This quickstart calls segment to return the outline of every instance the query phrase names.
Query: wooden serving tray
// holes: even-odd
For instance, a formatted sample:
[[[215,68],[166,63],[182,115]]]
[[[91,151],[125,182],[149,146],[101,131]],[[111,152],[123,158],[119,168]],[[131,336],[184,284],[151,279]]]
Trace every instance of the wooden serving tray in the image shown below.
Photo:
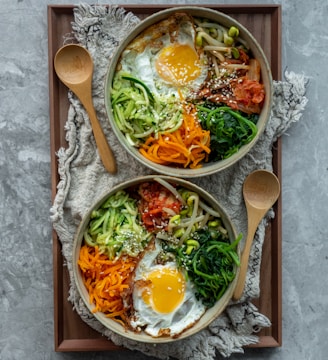
[[[67,300],[69,288],[69,277],[67,269],[64,265],[60,242],[54,230],[53,233],[54,306],[55,351],[126,351],[117,346],[87,325],[72,308],[72,304]],[[73,5],[48,5],[49,75],[50,109],[50,131],[52,187],[52,200],[54,200],[59,180],[57,159],[56,154],[59,148],[66,146],[64,126],[67,118],[68,109],[67,88],[60,83],[54,71],[53,61],[55,53],[63,44],[63,36],[72,31],[71,26],[73,19]],[[272,326],[259,332],[259,343],[251,347],[276,347],[281,346],[282,338],[281,327],[282,303],[281,284],[281,196],[275,206],[276,217],[267,228],[262,257],[261,282],[261,296],[253,303],[258,307],[260,312],[266,315],[272,322]],[[281,5],[265,5],[261,6],[245,5],[209,5],[207,6],[225,13],[235,18],[247,28],[255,36],[262,47],[270,63],[274,80],[281,80]],[[142,18],[155,12],[174,5],[127,5],[123,7]],[[281,180],[281,140],[278,140],[274,147],[274,171]]]

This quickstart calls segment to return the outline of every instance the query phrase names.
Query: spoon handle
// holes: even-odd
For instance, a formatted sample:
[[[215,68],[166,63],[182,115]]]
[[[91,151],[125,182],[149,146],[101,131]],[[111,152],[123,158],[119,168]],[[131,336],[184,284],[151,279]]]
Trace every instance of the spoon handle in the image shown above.
[[[109,145],[106,137],[102,129],[98,119],[94,108],[92,104],[85,103],[84,106],[89,116],[94,136],[98,149],[99,155],[106,170],[112,174],[115,174],[117,171],[116,163],[114,155]]]
[[[252,217],[248,217],[248,225],[247,236],[242,254],[241,254],[239,274],[233,296],[233,298],[235,301],[239,300],[243,292],[245,283],[248,266],[250,252],[256,230],[261,220],[265,214],[267,210],[259,210],[255,211],[255,213],[253,208],[252,210],[254,213]]]

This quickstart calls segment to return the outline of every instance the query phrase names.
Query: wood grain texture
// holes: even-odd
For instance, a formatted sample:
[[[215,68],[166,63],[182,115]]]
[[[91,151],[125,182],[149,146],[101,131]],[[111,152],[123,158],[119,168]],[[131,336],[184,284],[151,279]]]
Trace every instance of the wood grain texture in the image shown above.
[[[53,231],[53,259],[55,350],[64,352],[71,351],[127,351],[116,346],[83,322],[79,316],[72,308],[72,304],[68,302],[69,278],[61,250],[61,245],[56,233]],[[71,23],[73,19],[73,5],[48,5],[48,39],[50,116],[50,142],[52,185],[52,199],[55,198],[59,179],[57,159],[56,154],[59,148],[66,146],[64,126],[66,122],[68,109],[67,89],[57,78],[54,71],[53,60],[57,51],[63,44],[63,36],[71,32]],[[281,274],[282,270],[281,257],[281,222],[281,200],[281,195],[275,206],[276,216],[267,228],[262,257],[261,278],[261,293],[260,298],[254,301],[260,312],[266,315],[272,321],[272,326],[258,333],[260,342],[250,347],[277,347],[282,345],[282,308]],[[271,67],[274,80],[281,80],[281,5],[265,5],[261,6],[245,5],[212,5],[208,7],[224,12],[242,23],[255,37],[262,47],[267,57]],[[174,5],[165,6],[159,5],[126,5],[125,10],[133,12],[141,18],[160,10]],[[277,140],[273,150],[273,165],[275,173],[281,182],[281,139]]]

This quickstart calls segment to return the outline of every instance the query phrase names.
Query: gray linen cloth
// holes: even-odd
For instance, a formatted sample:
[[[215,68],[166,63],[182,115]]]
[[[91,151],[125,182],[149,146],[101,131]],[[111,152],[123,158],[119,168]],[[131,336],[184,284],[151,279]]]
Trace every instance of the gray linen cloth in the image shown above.
[[[120,145],[110,129],[104,106],[104,81],[110,59],[115,48],[129,31],[133,29],[140,20],[135,16],[118,7],[92,6],[81,4],[74,9],[73,31],[63,39],[64,44],[76,40],[90,51],[94,61],[93,94],[94,104],[100,121],[116,156],[118,172],[115,176],[105,171],[98,154],[87,114],[76,97],[68,91],[70,105],[65,129],[69,147],[58,149],[58,168],[60,179],[57,192],[51,211],[51,220],[61,242],[64,257],[71,279],[69,298],[74,308],[84,321],[116,344],[163,359],[167,358],[203,360],[214,359],[217,354],[227,357],[234,353],[243,353],[243,346],[258,342],[255,332],[271,325],[270,320],[259,312],[250,300],[259,296],[259,279],[262,249],[266,224],[275,216],[272,208],[258,228],[251,252],[245,289],[241,300],[236,303],[231,302],[224,313],[214,320],[208,328],[191,337],[171,343],[156,346],[132,341],[114,333],[103,326],[91,315],[81,299],[74,283],[72,269],[72,247],[74,235],[83,216],[96,199],[115,185],[125,180],[143,175],[150,174],[150,170],[137,163]],[[265,131],[250,153],[234,166],[217,174],[192,180],[219,200],[234,222],[238,232],[247,233],[247,219],[241,191],[244,179],[252,171],[259,168],[272,170],[272,145],[289,127],[291,123],[299,120],[307,102],[305,95],[307,79],[303,76],[291,72],[285,74],[285,81],[274,82],[274,94],[272,114]]]

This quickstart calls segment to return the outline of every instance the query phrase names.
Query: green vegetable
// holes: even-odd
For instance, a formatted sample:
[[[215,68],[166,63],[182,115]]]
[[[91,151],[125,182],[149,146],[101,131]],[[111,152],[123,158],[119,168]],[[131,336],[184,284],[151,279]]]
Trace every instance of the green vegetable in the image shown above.
[[[152,102],[154,102],[154,98],[153,95],[150,90],[146,85],[145,83],[138,79],[129,75],[122,75],[122,79],[127,80],[128,80],[134,83],[142,86],[145,90],[149,98]]]
[[[231,53],[234,59],[239,59],[240,55],[240,53],[238,49],[239,48],[233,47],[231,49]]]
[[[239,36],[239,29],[237,27],[233,26],[231,26],[228,31],[228,35],[231,37],[235,37]]]
[[[233,46],[231,45],[235,42],[234,41],[233,37],[232,37],[225,33],[224,36],[223,40],[224,44],[228,46]]]
[[[182,107],[174,95],[168,96],[162,99],[152,93],[145,83],[129,74],[125,72],[120,72],[115,75],[111,92],[111,102],[113,110],[114,119],[118,127],[125,136],[130,144],[137,147],[151,135],[155,135],[160,132],[171,132],[178,128],[182,123]]]
[[[210,131],[211,135],[211,140],[210,144],[211,152],[209,156],[211,161],[216,161],[228,158],[239,150],[242,146],[251,142],[256,135],[258,130],[256,124],[259,115],[249,115],[243,114],[239,111],[233,111],[230,107],[226,106],[213,107],[212,104],[197,105],[199,119],[203,128]]]
[[[203,44],[202,34],[197,33],[196,40],[196,42],[195,42],[197,46],[202,46]]]
[[[218,36],[218,31],[217,29],[213,27],[214,28],[209,28],[208,31],[209,35],[215,38],[219,37]]]
[[[98,246],[101,253],[106,253],[111,260],[122,254],[127,254],[131,256],[137,256],[144,248],[149,241],[152,235],[140,224],[136,200],[129,197],[128,193],[122,190],[110,196],[97,210],[92,212],[90,221],[88,227],[84,233],[84,241],[90,246]]]
[[[205,306],[212,307],[216,301],[220,299],[229,285],[235,277],[235,267],[240,265],[239,258],[236,249],[238,244],[242,237],[240,234],[233,243],[229,243],[227,239],[218,231],[214,232],[204,227],[204,229],[200,229],[193,233],[193,238],[199,245],[198,249],[196,248],[191,249],[191,245],[186,244],[184,247],[176,248],[172,247],[167,250],[175,254],[179,266],[187,271],[187,277],[192,281],[195,286],[196,292],[196,297],[202,301]]]

